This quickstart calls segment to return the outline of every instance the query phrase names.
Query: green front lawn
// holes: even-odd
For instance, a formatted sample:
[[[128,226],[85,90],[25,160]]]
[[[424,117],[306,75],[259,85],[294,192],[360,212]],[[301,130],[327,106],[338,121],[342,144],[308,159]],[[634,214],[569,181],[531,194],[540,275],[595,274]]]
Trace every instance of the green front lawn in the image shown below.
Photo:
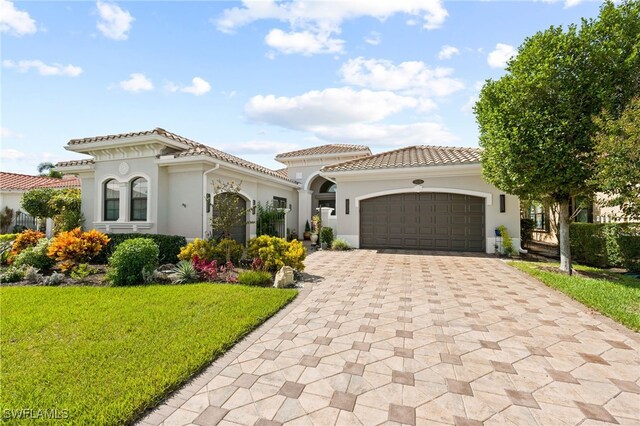
[[[0,352],[1,380],[0,399],[3,411],[23,409],[68,411],[68,422],[79,424],[120,424],[129,423],[228,349],[240,338],[295,298],[297,290],[270,289],[218,284],[197,284],[193,285],[163,285],[113,288],[77,287],[0,287]]]
[[[565,293],[572,298],[628,327],[633,330],[640,331],[640,279],[634,278],[605,270],[586,266],[573,265],[577,272],[570,276],[551,270],[558,267],[558,263],[541,263],[514,261],[511,265],[538,279],[547,285]]]

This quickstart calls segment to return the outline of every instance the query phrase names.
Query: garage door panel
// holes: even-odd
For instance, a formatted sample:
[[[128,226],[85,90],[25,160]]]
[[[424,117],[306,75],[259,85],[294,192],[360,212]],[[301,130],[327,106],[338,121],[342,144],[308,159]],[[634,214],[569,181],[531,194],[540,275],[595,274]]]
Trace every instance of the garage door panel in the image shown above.
[[[485,199],[459,194],[435,193],[404,193],[362,200],[360,204],[360,222],[361,248],[404,248],[432,250],[481,251],[485,250]]]

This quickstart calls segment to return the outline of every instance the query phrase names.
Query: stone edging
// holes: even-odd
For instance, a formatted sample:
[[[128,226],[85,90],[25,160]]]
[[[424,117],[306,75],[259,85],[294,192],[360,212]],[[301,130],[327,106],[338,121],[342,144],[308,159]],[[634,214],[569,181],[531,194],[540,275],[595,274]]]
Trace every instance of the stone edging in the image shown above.
[[[304,282],[305,286],[300,291],[295,299],[236,343],[225,353],[214,361],[200,373],[194,377],[164,400],[160,405],[146,412],[144,416],[136,422],[139,425],[159,425],[178,409],[189,399],[195,395],[233,361],[249,347],[253,344],[285,317],[306,298],[313,288],[313,282]]]

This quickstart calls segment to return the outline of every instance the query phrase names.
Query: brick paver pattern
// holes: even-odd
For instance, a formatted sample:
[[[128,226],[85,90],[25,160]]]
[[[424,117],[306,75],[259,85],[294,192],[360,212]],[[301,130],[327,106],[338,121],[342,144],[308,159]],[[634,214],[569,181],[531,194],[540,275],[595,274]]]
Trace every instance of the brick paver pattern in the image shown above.
[[[640,345],[631,333],[621,333],[611,323],[492,257],[432,253],[358,250],[350,252],[316,252],[307,258],[307,274],[319,277],[308,296],[203,387],[176,407],[159,407],[165,418],[150,415],[141,423],[185,424],[212,425],[377,425],[381,424],[530,425],[561,425],[640,424]]]

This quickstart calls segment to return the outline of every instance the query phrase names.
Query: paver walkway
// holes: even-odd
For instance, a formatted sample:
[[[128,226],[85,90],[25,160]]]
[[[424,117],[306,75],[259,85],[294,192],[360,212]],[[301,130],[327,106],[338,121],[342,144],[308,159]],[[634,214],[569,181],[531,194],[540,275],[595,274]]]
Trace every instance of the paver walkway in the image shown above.
[[[307,272],[321,277],[306,297],[243,344],[143,420],[143,424],[252,425],[323,425],[434,424],[479,425],[483,424],[552,425],[640,424],[640,347],[637,334],[621,330],[609,321],[493,258],[437,254],[361,252],[317,252],[307,259]]]

